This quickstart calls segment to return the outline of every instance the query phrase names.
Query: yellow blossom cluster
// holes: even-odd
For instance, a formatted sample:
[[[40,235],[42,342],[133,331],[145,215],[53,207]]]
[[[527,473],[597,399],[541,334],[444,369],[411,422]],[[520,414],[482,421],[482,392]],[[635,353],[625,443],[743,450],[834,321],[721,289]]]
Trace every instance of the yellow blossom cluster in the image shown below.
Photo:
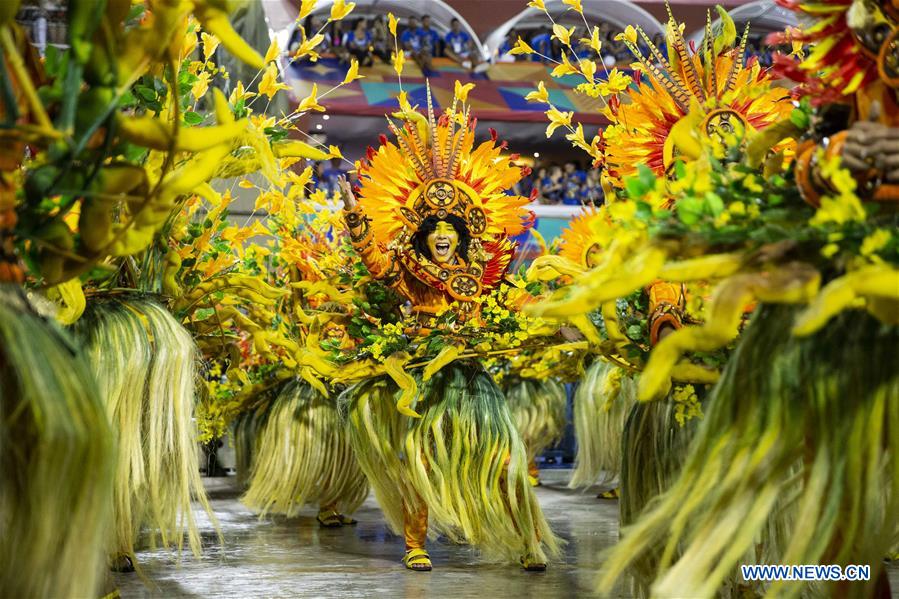
[[[671,395],[671,399],[675,402],[675,418],[680,426],[684,426],[686,422],[694,418],[702,418],[703,414],[699,400],[693,385],[688,384],[675,386]]]

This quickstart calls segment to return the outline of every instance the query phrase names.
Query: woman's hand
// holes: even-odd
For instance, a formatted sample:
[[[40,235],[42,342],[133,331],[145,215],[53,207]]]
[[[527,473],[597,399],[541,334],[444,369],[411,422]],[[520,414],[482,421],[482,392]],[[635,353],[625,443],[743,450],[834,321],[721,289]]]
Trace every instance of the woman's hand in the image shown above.
[[[354,209],[357,204],[352,188],[345,176],[338,176],[338,187],[341,193],[344,205],[344,210],[349,211]]]

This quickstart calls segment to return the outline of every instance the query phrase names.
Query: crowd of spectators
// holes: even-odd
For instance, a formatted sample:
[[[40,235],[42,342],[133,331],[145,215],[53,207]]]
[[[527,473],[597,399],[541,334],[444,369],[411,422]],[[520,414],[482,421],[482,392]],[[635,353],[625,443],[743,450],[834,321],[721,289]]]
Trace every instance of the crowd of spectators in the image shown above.
[[[497,62],[531,61],[548,63],[561,60],[563,49],[561,42],[553,37],[552,30],[548,27],[512,29],[503,43],[497,50]],[[583,40],[590,37],[585,27],[575,27],[574,33],[571,37],[573,51],[580,58],[596,59],[600,57],[605,65],[612,66],[621,63],[627,65],[633,62],[633,57],[624,43],[615,39],[619,32],[607,23],[601,23],[597,26],[601,49],[599,54]],[[536,54],[526,55],[512,55],[511,50],[515,47],[519,37],[535,50]],[[656,34],[651,41],[665,53],[665,42],[663,34]],[[642,48],[645,52],[649,48]]]
[[[358,18],[349,27],[342,21],[329,22],[322,31],[322,22],[318,17],[308,16],[302,27],[295,31],[290,41],[289,50],[293,51],[302,41],[304,35],[308,38],[320,32],[325,37],[319,51],[330,52],[346,63],[355,58],[361,66],[372,66],[376,58],[385,63],[390,63],[394,47],[385,16],[378,15],[370,18]],[[481,72],[488,66],[482,62],[473,39],[462,27],[461,22],[457,18],[452,19],[449,32],[442,34],[433,28],[430,15],[423,15],[419,18],[412,15],[398,26],[398,43],[407,58],[414,61],[426,75],[433,70],[432,59],[436,57],[447,57],[473,72]]]
[[[514,191],[520,195],[529,196],[536,191],[535,198],[539,203],[549,205],[600,205],[605,201],[598,170],[594,169],[583,170],[578,162],[570,161],[563,165],[553,164],[538,166],[527,176],[520,181]]]
[[[497,50],[497,62],[531,61],[548,63],[561,60],[563,47],[558,39],[554,39],[552,30],[547,27],[512,29],[503,43]],[[576,27],[572,40],[578,40],[572,47],[578,58],[601,59],[606,66],[611,67],[617,64],[630,65],[633,61],[633,56],[624,43],[614,38],[619,32],[606,22],[598,24],[601,49],[599,55],[585,42],[579,41],[588,37],[586,27]],[[767,33],[754,33],[749,36],[746,51],[747,56],[755,56],[763,67],[771,66],[775,52],[789,53],[791,48],[776,48],[765,43]],[[514,55],[510,53],[515,46],[519,37],[535,50],[537,54],[527,55]],[[651,37],[653,43],[663,54],[667,53],[666,41],[662,34],[658,33]],[[644,55],[649,55],[647,44],[641,38],[637,45]]]
[[[604,200],[598,169],[584,170],[578,162],[570,161],[560,165],[555,163],[537,166],[513,188],[512,192],[529,198],[536,189],[535,200],[541,204],[550,205],[601,205]],[[338,191],[338,178],[344,176],[354,182],[356,174],[348,170],[348,165],[339,158],[334,158],[328,162],[322,161],[315,164],[313,170],[313,181],[317,188],[327,191],[329,197]]]

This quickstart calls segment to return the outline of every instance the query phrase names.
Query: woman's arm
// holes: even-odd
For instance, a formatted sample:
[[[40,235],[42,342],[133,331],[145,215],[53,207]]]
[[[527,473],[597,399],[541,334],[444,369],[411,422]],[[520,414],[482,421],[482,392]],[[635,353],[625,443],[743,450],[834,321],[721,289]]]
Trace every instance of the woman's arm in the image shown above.
[[[370,225],[370,220],[356,201],[352,188],[344,176],[339,176],[338,185],[344,204],[344,219],[350,234],[350,240],[355,250],[373,277],[381,280],[389,285],[394,285],[400,280],[398,262],[382,252],[375,240]]]

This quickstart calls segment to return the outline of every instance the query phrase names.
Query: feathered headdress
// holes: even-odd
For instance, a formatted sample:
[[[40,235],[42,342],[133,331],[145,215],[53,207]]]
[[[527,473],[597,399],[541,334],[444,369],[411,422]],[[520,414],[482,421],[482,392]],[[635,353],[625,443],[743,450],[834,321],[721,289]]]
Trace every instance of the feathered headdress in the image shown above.
[[[663,174],[680,150],[679,144],[688,145],[690,141],[675,128],[689,113],[691,130],[698,127],[700,135],[719,137],[763,128],[785,117],[792,110],[787,91],[770,87],[771,79],[754,58],[744,62],[749,29],[748,24],[738,44],[734,22],[722,8],[717,7],[722,24],[720,34],[713,36],[711,14],[707,15],[704,40],[700,49],[692,48],[683,37],[683,25],[677,22],[666,3],[669,18],[666,37],[667,57],[641,28],[629,28],[620,38],[639,62],[635,67],[647,75],[648,84],[635,75],[636,87],[628,91],[629,102],[610,102],[604,113],[612,124],[606,129],[602,143],[608,172],[614,184],[621,186],[624,179],[634,174],[638,164],[646,164],[657,174]],[[650,50],[647,56],[637,47],[638,36]]]
[[[470,263],[467,274],[456,276],[455,283],[442,279],[439,271],[434,278],[416,266],[413,270],[427,279],[426,283],[444,289],[458,299],[466,300],[499,283],[511,260],[515,245],[508,239],[526,230],[533,217],[524,207],[530,199],[507,193],[528,171],[514,164],[517,155],[502,155],[506,143],[497,144],[494,131],[490,140],[474,146],[476,121],[472,119],[462,97],[457,93],[449,110],[436,118],[429,87],[427,116],[416,111],[401,97],[402,111],[394,114],[401,122],[388,121],[390,130],[396,136],[396,145],[382,135],[379,149],[369,148],[366,158],[357,164],[360,180],[359,203],[370,221],[374,240],[384,247],[394,247],[411,259],[410,241],[421,223],[430,216],[442,219],[453,214],[464,220],[471,235]]]

